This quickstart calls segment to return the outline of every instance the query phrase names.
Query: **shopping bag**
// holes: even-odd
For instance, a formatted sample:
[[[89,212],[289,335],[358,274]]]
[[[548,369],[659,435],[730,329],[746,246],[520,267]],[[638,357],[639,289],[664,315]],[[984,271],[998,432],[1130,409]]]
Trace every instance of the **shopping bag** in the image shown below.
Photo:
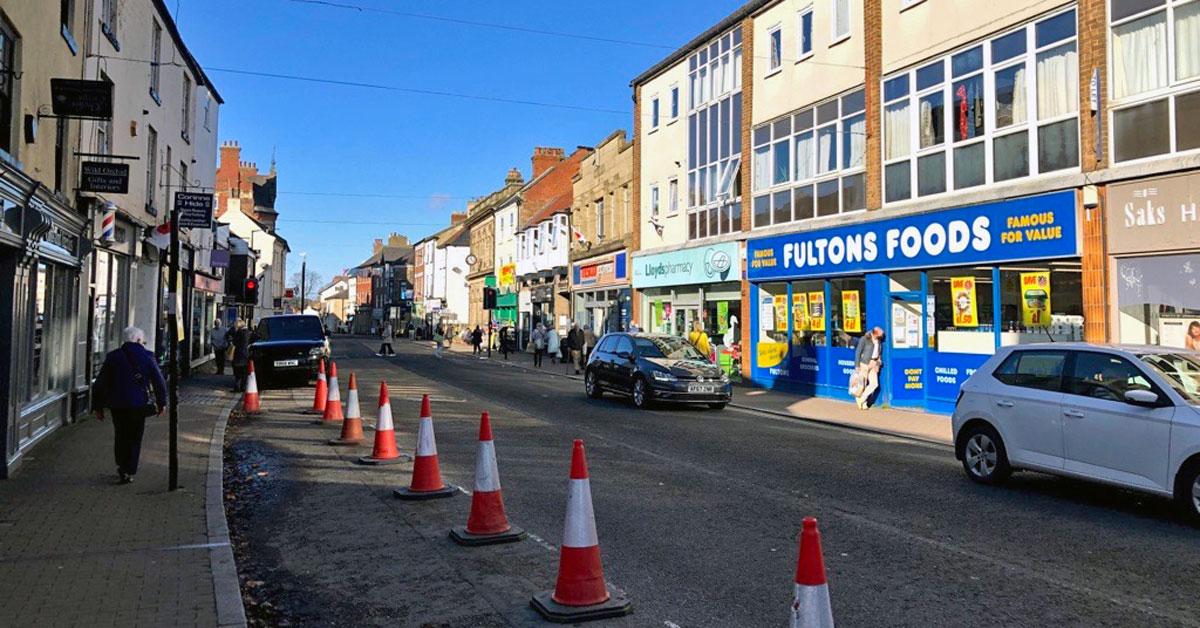
[[[849,391],[851,395],[856,397],[860,396],[865,386],[864,379],[859,369],[856,368],[850,376],[849,385]]]

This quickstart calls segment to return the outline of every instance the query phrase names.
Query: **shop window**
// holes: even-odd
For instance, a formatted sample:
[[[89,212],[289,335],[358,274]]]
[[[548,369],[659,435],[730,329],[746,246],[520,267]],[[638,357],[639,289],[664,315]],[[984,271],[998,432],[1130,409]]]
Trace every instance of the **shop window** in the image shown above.
[[[1052,341],[1078,341],[1083,339],[1082,275],[1081,264],[1076,260],[1017,266],[1004,266],[1000,268],[1001,314],[1001,345],[1008,345]]]
[[[792,295],[790,304],[784,301],[784,305],[790,305],[790,318],[792,329],[790,341],[794,347],[826,346],[826,330],[829,318],[827,305],[825,301],[824,281],[816,281],[801,281],[792,283]]]
[[[1189,254],[1123,259],[1118,260],[1116,276],[1119,338],[1121,342],[1167,346],[1200,351],[1200,290],[1180,288],[1184,286],[1193,286],[1200,282],[1200,254]]]
[[[865,280],[860,278],[832,279],[830,285],[829,320],[832,333],[831,346],[852,348],[857,346],[857,342],[864,334],[866,327],[866,289]]]
[[[786,283],[759,284],[758,299],[758,344],[770,343],[787,344],[788,338],[789,308]]]
[[[934,341],[931,347],[940,352],[980,354],[989,355],[995,352],[994,300],[993,295],[994,281],[991,267],[936,269],[928,272],[928,290],[933,299]]]
[[[714,345],[729,346],[740,343],[740,332],[741,300],[706,300],[702,319],[704,323],[705,331]]]

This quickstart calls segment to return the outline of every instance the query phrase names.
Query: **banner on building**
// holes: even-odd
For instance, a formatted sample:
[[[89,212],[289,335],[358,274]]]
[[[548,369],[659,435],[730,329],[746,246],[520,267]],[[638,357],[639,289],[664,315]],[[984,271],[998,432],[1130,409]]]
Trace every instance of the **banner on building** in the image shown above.
[[[516,264],[506,264],[499,267],[498,279],[499,287],[507,292],[511,292],[516,284]]]
[[[959,277],[951,277],[951,291],[953,307],[953,326],[958,327],[978,327],[977,298],[975,276],[961,276]]]
[[[856,290],[846,290],[842,292],[842,308],[843,330],[849,333],[862,333],[862,320],[860,292]]]
[[[809,325],[812,331],[825,332],[825,296],[824,292],[810,292],[808,295],[808,313]]]
[[[788,318],[787,315],[787,299],[786,295],[774,295],[775,321],[775,331],[787,333]]]
[[[1020,274],[1022,316],[1025,327],[1046,327],[1050,325],[1051,319],[1051,295],[1050,274],[1047,270],[1039,272],[1028,272]]]
[[[792,300],[793,331],[807,331],[809,326],[808,317],[807,293],[793,293]]]

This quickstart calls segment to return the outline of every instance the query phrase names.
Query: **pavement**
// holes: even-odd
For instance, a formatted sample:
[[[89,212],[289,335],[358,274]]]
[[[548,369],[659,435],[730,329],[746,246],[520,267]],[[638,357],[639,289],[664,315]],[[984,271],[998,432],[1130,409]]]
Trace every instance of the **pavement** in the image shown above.
[[[0,626],[241,626],[245,620],[220,497],[221,443],[226,419],[237,395],[226,390],[231,378],[198,374],[181,383],[179,417],[179,490],[168,492],[166,415],[148,420],[139,472],[133,484],[117,486],[110,421],[99,422],[91,418],[62,428],[33,450],[17,476],[0,484]]]
[[[230,457],[248,463],[261,498],[244,501],[232,522],[236,540],[256,557],[241,565],[294,624],[436,626],[544,626],[527,606],[531,594],[553,587],[562,532],[571,439],[586,440],[599,539],[608,581],[631,595],[635,614],[605,626],[761,626],[782,624],[791,600],[799,523],[810,514],[820,520],[835,619],[840,625],[952,626],[977,625],[1199,626],[1200,601],[1185,583],[1200,579],[1195,529],[1178,519],[1169,501],[1077,481],[1024,472],[996,489],[970,483],[945,445],[784,417],[760,410],[671,408],[636,411],[622,398],[587,399],[579,383],[514,367],[499,376],[491,360],[435,359],[426,345],[397,341],[395,358],[374,357],[374,341],[339,337],[333,343],[341,377],[357,373],[366,421],[372,422],[378,381],[389,381],[400,450],[413,452],[420,393],[431,393],[441,468],[446,482],[471,487],[479,411],[490,411],[508,518],[532,535],[522,543],[486,548],[458,548],[445,535],[466,520],[468,496],[421,503],[399,502],[390,492],[411,479],[411,466],[368,468],[352,463],[370,447],[339,449],[323,444],[337,432],[299,413],[312,401],[309,389],[264,392],[264,414],[229,433]]]

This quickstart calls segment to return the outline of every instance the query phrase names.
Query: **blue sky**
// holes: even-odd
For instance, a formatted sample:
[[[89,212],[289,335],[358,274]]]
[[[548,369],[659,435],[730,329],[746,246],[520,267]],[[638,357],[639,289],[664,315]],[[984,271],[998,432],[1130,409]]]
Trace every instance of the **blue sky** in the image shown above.
[[[209,75],[226,101],[220,113],[220,138],[239,140],[244,158],[266,169],[274,146],[280,170],[279,231],[290,242],[289,276],[299,268],[298,252],[308,252],[309,265],[326,279],[369,256],[371,241],[394,230],[416,240],[447,225],[450,212],[464,206],[467,197],[488,193],[500,185],[508,168],[516,166],[528,177],[530,153],[535,145],[571,147],[596,143],[616,128],[632,130],[630,79],[671,52],[666,49],[533,34],[279,0],[179,0],[179,28],[202,66],[307,76],[608,109],[626,113],[576,111],[255,77],[210,70]],[[738,7],[741,0],[608,1],[589,3],[550,1],[502,2],[457,2],[366,0],[330,0],[346,4],[678,47]],[[299,192],[405,195],[412,199],[309,196]]]

